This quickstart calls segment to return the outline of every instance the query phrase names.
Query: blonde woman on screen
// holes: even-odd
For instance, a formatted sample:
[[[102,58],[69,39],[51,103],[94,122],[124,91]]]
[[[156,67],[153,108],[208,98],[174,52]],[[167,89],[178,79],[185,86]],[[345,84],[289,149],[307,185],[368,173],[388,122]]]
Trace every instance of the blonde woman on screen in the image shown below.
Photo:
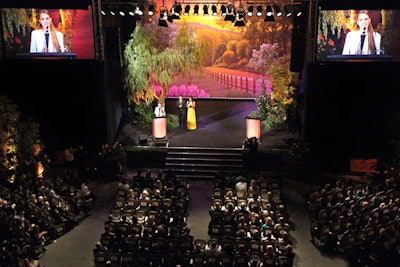
[[[367,10],[359,10],[357,18],[357,22],[358,30],[354,31],[348,32],[346,36],[343,50],[341,55],[371,55],[380,54],[381,37],[380,33],[374,31],[371,21],[370,17]]]
[[[43,9],[39,11],[39,22],[42,28],[34,30],[31,33],[30,52],[33,53],[37,52],[41,53],[50,52],[64,52],[64,45],[63,32],[57,31],[52,21],[52,19],[48,10]]]

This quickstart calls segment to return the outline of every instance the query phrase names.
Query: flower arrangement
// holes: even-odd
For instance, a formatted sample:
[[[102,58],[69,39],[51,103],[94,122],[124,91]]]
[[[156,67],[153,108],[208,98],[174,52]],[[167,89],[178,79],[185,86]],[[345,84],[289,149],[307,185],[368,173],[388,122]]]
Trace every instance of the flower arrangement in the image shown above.
[[[335,53],[336,49],[335,42],[333,39],[327,38],[323,34],[319,34],[318,36],[317,49],[317,54],[319,58],[317,59],[321,60],[325,59],[327,55],[332,55]]]
[[[118,141],[117,141],[111,146],[107,144],[102,145],[101,149],[98,155],[99,155],[100,158],[105,159],[110,158],[114,158],[120,156],[123,151],[122,150],[122,144]]]
[[[286,130],[288,127],[287,119],[288,117],[288,113],[292,111],[297,106],[295,95],[297,87],[299,84],[298,73],[294,73],[290,71],[288,66],[284,64],[276,64],[269,67],[268,73],[272,78],[272,88],[269,92],[266,85],[256,99],[256,104],[257,102],[259,116],[263,121],[263,127],[267,129],[278,130]]]

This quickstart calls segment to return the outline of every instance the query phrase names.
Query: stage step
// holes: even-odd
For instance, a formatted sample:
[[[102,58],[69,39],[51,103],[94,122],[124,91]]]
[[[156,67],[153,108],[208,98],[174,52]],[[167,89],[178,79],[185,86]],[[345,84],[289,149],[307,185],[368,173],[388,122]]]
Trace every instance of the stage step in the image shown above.
[[[173,171],[179,178],[214,179],[216,174],[221,170],[233,173],[240,173],[243,169],[243,148],[213,148],[191,147],[168,147],[167,157],[166,158],[165,169]]]

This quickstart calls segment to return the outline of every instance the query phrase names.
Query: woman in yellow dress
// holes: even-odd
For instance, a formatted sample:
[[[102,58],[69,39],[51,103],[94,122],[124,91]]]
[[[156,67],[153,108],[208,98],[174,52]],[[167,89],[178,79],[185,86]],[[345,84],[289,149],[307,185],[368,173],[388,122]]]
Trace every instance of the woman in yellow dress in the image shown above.
[[[191,95],[186,103],[187,111],[187,129],[190,130],[194,130],[197,128],[196,115],[195,107],[196,105],[195,101],[194,101],[192,96]]]

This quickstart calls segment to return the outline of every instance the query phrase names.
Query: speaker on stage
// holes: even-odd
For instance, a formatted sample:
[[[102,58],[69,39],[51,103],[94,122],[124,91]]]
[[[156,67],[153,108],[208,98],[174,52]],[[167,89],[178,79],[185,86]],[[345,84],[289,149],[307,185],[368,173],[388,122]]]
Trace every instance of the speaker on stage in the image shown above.
[[[145,135],[139,135],[139,145],[140,145],[142,146],[147,144],[147,136]]]

